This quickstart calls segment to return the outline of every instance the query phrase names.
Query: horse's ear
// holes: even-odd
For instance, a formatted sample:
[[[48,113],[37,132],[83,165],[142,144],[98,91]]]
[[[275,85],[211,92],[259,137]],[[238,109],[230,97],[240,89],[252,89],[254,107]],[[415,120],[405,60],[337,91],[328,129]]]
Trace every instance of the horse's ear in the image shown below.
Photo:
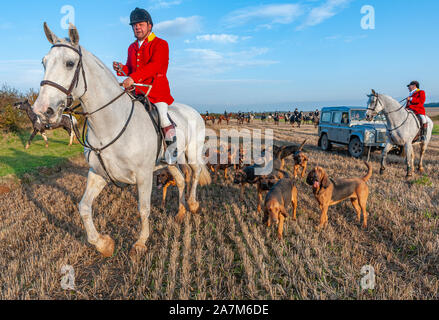
[[[373,88],[372,90],[372,94],[373,96],[377,96],[377,94]]]
[[[47,38],[49,42],[53,45],[58,41],[58,37],[50,30],[46,22],[44,22],[44,31]]]
[[[79,43],[79,34],[76,27],[71,23],[69,25],[69,33],[70,41],[73,46],[77,46]]]

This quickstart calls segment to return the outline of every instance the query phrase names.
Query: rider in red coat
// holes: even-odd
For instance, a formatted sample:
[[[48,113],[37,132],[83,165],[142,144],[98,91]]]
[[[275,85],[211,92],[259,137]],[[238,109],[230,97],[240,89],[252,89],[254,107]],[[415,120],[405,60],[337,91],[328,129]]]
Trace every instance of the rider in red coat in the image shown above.
[[[128,76],[123,85],[125,89],[131,88],[135,84],[153,85],[148,96],[149,100],[157,106],[163,131],[168,149],[172,154],[172,158],[167,160],[170,163],[175,163],[177,156],[177,144],[175,128],[168,118],[168,107],[173,104],[174,100],[170,92],[170,87],[167,77],[167,73],[169,62],[169,47],[166,41],[155,36],[152,30],[153,24],[151,16],[146,10],[137,8],[131,13],[130,22],[137,40],[128,48],[128,57],[126,65],[116,62],[113,63],[113,67],[119,76]],[[146,95],[149,88],[136,86],[136,95]]]
[[[419,116],[422,122],[422,135],[421,140],[425,142],[428,129],[428,124],[426,116],[426,111],[424,106],[426,99],[426,95],[424,90],[420,90],[420,85],[418,81],[412,81],[408,86],[410,93],[409,97],[407,99],[407,108],[409,109]]]

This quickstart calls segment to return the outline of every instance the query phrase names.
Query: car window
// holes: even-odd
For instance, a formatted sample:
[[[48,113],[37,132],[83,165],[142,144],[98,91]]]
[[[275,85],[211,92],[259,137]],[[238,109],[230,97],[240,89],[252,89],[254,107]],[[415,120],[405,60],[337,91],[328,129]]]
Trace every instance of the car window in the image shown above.
[[[351,119],[354,121],[362,121],[366,119],[366,111],[360,110],[353,110],[351,113]]]
[[[341,123],[344,124],[349,124],[349,114],[348,112],[344,112],[342,115],[342,119]]]
[[[333,121],[331,121],[335,124],[340,124],[342,119],[342,112],[334,112],[333,117]]]
[[[331,121],[331,114],[330,112],[326,112],[322,114],[321,122],[326,122],[326,123]]]

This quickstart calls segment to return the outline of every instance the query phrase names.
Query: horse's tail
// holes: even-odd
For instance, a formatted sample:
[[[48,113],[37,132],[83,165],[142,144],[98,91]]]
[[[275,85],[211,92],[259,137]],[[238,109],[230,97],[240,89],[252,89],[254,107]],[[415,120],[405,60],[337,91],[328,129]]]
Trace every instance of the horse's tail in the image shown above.
[[[372,167],[369,162],[365,162],[367,161],[364,162],[368,169],[368,174],[362,179],[364,182],[368,182],[372,176],[373,175],[373,171]]]
[[[206,166],[203,163],[200,175],[199,182],[200,186],[205,186],[210,185],[212,181],[211,176]]]

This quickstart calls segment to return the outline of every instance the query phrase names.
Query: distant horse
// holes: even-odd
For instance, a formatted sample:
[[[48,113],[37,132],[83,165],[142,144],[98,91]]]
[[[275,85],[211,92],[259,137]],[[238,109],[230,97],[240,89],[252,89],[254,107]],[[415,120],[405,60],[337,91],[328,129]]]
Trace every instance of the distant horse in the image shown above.
[[[314,123],[314,125],[316,129],[319,125],[320,121],[320,117],[318,115],[314,114],[313,113],[312,120],[313,125]]]
[[[205,124],[208,124],[208,121],[212,121],[213,126],[214,125],[216,120],[216,117],[212,115],[203,115],[201,116],[204,121]]]
[[[237,116],[238,124],[239,125],[243,125],[246,120],[244,115],[239,115]]]
[[[14,107],[26,112],[32,124],[33,128],[33,132],[30,137],[25,147],[27,149],[29,149],[30,145],[37,134],[40,132],[44,139],[46,144],[46,148],[48,148],[48,139],[45,131],[54,130],[59,128],[63,128],[68,133],[70,137],[69,146],[73,145],[74,135],[74,130],[69,116],[63,115],[60,122],[49,126],[43,124],[40,118],[37,114],[33,112],[32,107],[27,99],[26,101],[22,102],[18,102],[14,104]],[[73,125],[77,127],[77,120],[73,116]]]
[[[231,118],[230,114],[226,116],[224,115],[220,115],[218,119],[218,124],[221,125],[224,120],[227,124],[228,125],[229,125],[230,119]]]
[[[85,193],[79,205],[80,215],[86,230],[88,241],[105,257],[112,257],[114,250],[114,242],[109,235],[102,236],[96,229],[92,215],[92,204],[110,180],[119,186],[137,185],[138,201],[138,209],[141,220],[141,229],[138,239],[129,253],[132,258],[147,251],[146,243],[150,235],[149,217],[151,210],[151,197],[154,172],[167,166],[156,161],[166,154],[160,138],[160,129],[156,127],[151,115],[145,109],[145,105],[120,88],[120,84],[112,72],[94,55],[79,45],[79,35],[77,29],[70,23],[69,39],[60,39],[51,31],[45,22],[44,29],[47,39],[53,46],[43,60],[45,72],[39,95],[32,109],[47,123],[58,123],[64,110],[71,107],[73,101],[80,99],[87,118],[88,127],[85,152],[87,161],[90,167]],[[178,140],[178,164],[188,163],[192,170],[192,182],[190,195],[186,204],[185,189],[185,179],[179,167],[174,165],[168,167],[176,182],[179,192],[177,222],[183,222],[187,205],[191,213],[196,213],[201,205],[197,200],[197,186],[211,183],[210,175],[204,163],[203,152],[205,137],[205,125],[199,113],[187,105],[175,103],[169,109],[169,115],[176,124]]]
[[[294,129],[295,122],[296,123],[298,124],[298,128],[300,128],[302,123],[303,115],[304,114],[293,115],[295,114],[293,114],[290,119],[290,123]]]
[[[387,143],[382,154],[380,174],[383,174],[386,168],[386,161],[388,153],[392,150],[394,145],[403,147],[406,153],[407,177],[412,177],[414,170],[414,155],[413,144],[420,144],[421,148],[420,155],[420,159],[418,169],[420,173],[424,173],[423,162],[424,156],[432,137],[433,126],[433,122],[429,117],[427,120],[429,125],[427,134],[426,141],[416,141],[420,134],[421,124],[417,117],[412,111],[408,111],[404,105],[400,105],[396,100],[388,96],[382,94],[378,94],[372,89],[372,94],[368,96],[369,98],[368,104],[367,119],[372,120],[378,113],[383,112],[387,119]]]

